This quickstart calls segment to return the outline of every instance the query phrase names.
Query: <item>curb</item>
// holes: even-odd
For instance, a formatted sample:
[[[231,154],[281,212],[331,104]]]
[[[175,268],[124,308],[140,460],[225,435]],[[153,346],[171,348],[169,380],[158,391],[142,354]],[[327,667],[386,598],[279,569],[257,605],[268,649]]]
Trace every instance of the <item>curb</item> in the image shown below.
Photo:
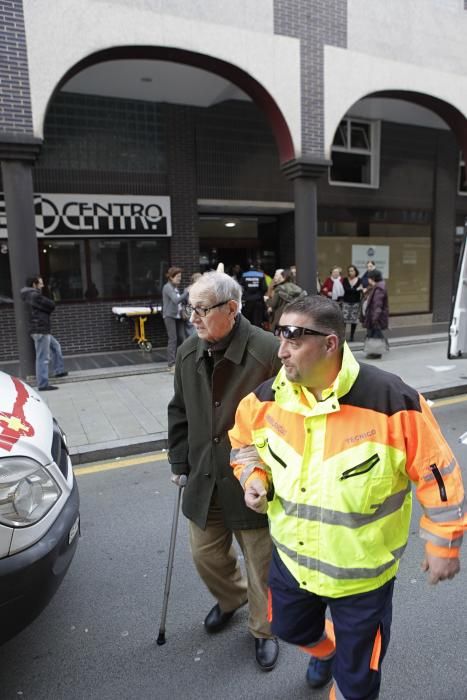
[[[159,451],[167,449],[167,437],[157,439],[143,440],[124,445],[114,445],[110,444],[100,447],[91,445],[80,447],[70,448],[70,458],[73,466],[77,466],[102,461]]]
[[[467,384],[463,384],[461,385],[449,386],[431,390],[429,389],[425,391],[423,390],[419,390],[419,393],[421,393],[425,399],[433,400],[466,394],[467,394]]]

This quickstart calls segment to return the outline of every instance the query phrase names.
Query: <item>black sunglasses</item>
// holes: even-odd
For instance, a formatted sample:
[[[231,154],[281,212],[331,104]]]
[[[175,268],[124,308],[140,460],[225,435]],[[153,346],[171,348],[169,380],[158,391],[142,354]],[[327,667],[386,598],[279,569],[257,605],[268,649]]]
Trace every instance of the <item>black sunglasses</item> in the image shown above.
[[[209,312],[210,311],[228,303],[229,300],[222,301],[209,307],[193,306],[190,304],[186,304],[185,308],[187,312],[190,316],[194,313],[200,317],[206,317]]]
[[[290,325],[277,325],[274,331],[274,335],[278,336],[282,335],[284,339],[289,340],[295,340],[302,337],[303,335],[328,336],[329,334],[312,329],[301,327],[294,326]]]

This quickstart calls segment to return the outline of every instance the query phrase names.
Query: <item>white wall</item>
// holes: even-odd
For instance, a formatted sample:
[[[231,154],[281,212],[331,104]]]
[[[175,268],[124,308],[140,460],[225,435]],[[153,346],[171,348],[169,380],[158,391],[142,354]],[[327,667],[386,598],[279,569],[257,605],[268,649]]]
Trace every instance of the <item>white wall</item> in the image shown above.
[[[161,14],[167,14],[207,22],[248,29],[255,26],[255,31],[272,33],[274,20],[273,11],[273,0],[130,0],[113,0],[113,4],[131,5],[135,9],[147,10]],[[107,4],[107,0],[96,0]]]
[[[465,75],[467,71],[467,12],[464,8],[464,0],[348,0],[348,49],[396,61],[419,65],[423,67]]]

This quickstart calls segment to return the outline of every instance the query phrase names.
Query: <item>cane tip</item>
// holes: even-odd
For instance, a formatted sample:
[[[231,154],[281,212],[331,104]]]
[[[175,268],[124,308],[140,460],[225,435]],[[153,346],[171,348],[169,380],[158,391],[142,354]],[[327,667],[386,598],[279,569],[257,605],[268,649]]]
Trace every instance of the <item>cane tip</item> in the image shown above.
[[[156,641],[157,645],[164,645],[166,642],[165,633],[161,632],[161,634],[160,632]]]

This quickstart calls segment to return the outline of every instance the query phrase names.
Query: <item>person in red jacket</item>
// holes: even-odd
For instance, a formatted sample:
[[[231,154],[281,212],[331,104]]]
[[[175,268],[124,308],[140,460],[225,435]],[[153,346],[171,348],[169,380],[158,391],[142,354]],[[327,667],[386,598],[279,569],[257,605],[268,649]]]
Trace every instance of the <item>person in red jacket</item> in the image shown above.
[[[335,265],[330,271],[330,276],[326,278],[321,288],[320,293],[321,295],[338,302],[342,301],[344,294],[344,288],[342,283],[341,268]]]

